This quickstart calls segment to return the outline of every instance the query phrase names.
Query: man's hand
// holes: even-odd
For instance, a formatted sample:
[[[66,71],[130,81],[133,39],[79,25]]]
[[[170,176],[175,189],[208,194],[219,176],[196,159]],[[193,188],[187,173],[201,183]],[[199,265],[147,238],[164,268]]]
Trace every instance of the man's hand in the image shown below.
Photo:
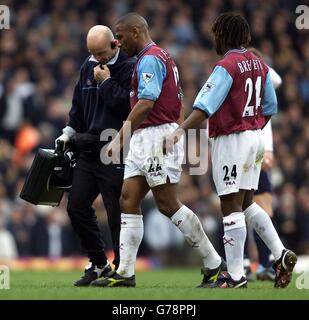
[[[173,152],[173,150],[174,144],[175,144],[180,140],[181,136],[185,133],[183,129],[178,128],[171,134],[165,137],[165,138],[163,141],[163,154],[166,155]]]
[[[112,162],[112,163],[116,164],[120,163],[120,152],[122,148],[119,137],[117,135],[108,145],[106,149],[106,157],[111,158]]]
[[[106,79],[110,78],[110,71],[107,65],[98,65],[93,69],[94,75],[94,79],[99,82],[105,81]]]
[[[55,141],[55,147],[57,150],[57,146],[59,142],[62,143],[62,148],[64,152],[66,149],[66,145],[70,140],[69,136],[67,134],[63,133],[62,135],[58,137]]]
[[[273,156],[273,152],[271,151],[265,151],[264,156],[264,158],[262,164],[262,170],[267,171],[269,171],[273,166],[274,160]]]

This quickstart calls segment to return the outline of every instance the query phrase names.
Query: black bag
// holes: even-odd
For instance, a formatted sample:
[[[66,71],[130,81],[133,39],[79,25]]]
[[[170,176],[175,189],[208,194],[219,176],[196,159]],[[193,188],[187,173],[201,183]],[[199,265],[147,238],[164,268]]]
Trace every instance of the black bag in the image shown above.
[[[70,190],[72,186],[72,182],[73,170],[76,164],[76,159],[74,153],[69,150],[71,149],[68,149],[64,152],[59,152],[57,149],[55,155],[56,155],[54,167],[54,171],[51,176],[49,184],[57,188],[64,189],[65,191],[69,191]]]
[[[64,192],[69,190],[71,186],[73,168],[75,165],[75,159],[69,151],[63,152],[45,149],[39,149],[37,154],[35,157],[20,194],[21,198],[35,205],[43,205],[58,206],[63,196]]]

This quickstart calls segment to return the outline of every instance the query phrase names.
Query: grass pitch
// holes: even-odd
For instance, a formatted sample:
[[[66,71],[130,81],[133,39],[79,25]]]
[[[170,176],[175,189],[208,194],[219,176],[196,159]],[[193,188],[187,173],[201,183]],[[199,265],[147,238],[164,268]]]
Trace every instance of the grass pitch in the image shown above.
[[[43,272],[33,271],[11,271],[10,278],[10,289],[4,289],[0,290],[0,300],[82,300],[164,300],[242,300],[309,300],[309,290],[300,290],[295,287],[295,280],[298,275],[294,275],[293,279],[288,288],[284,289],[274,289],[272,282],[250,282],[247,289],[205,289],[195,288],[201,281],[202,277],[199,273],[198,268],[178,268],[176,269],[163,269],[141,272],[136,273],[137,288],[97,288],[93,287],[77,288],[72,285],[74,281],[80,278],[82,272],[69,272],[47,271]]]

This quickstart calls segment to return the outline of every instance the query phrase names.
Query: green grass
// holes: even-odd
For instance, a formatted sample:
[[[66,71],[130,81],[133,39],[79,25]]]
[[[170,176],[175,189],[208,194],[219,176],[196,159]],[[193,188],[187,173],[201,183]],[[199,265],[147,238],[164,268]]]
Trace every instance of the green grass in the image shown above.
[[[138,300],[147,299],[162,300],[166,299],[171,300],[177,299],[184,300],[190,300],[237,299],[246,300],[255,299],[259,300],[263,299],[282,300],[289,299],[298,300],[309,299],[309,294],[308,290],[298,290],[295,286],[295,277],[288,288],[284,289],[274,289],[272,282],[255,282],[249,283],[248,289],[198,289],[194,287],[201,282],[201,277],[197,268],[181,268],[177,269],[161,269],[153,271],[137,272],[137,288],[96,288],[92,287],[82,288],[76,288],[71,284],[81,276],[81,272],[52,272],[48,271],[44,272],[30,271],[11,271],[10,278],[10,290],[0,290],[0,300],[11,299],[16,299],[21,300],[26,299],[59,300],[66,299],[71,300],[80,299],[84,300],[88,299],[95,300]]]

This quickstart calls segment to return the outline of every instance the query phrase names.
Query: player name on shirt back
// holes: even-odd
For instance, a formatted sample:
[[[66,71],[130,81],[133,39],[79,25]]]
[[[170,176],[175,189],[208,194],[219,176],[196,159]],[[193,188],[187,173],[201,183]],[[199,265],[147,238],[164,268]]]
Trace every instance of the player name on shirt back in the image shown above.
[[[251,59],[243,61],[237,63],[239,69],[241,73],[248,72],[252,71],[252,69],[255,70],[263,70],[263,67],[259,59]]]

